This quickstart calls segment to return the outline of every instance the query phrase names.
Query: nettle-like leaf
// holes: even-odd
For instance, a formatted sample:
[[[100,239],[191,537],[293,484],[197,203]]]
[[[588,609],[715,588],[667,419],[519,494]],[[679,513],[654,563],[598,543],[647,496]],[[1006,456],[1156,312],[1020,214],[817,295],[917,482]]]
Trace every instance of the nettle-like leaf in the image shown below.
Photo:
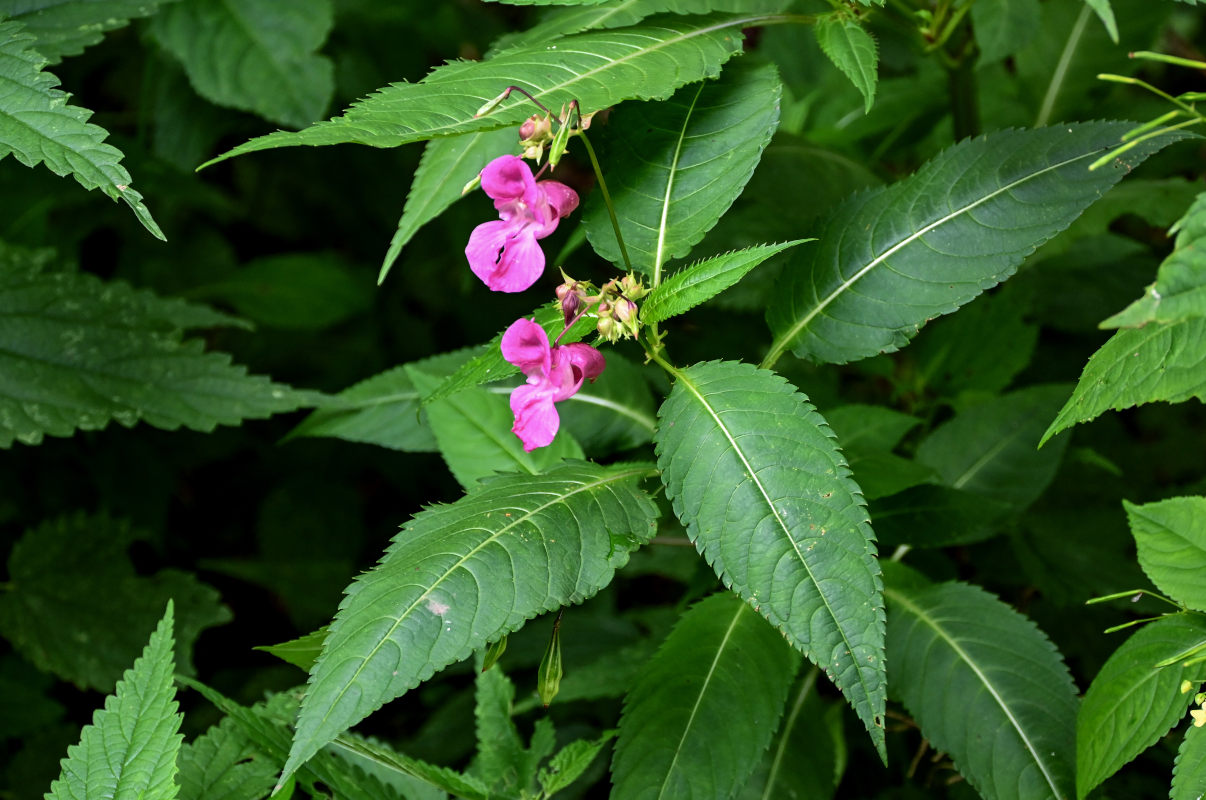
[[[133,19],[145,17],[155,13],[161,4],[177,0],[76,0],[70,3],[59,0],[0,0],[0,15],[23,24],[26,32],[37,38],[33,47],[52,64],[58,63],[65,56],[77,55],[89,46],[99,43],[106,32],[126,26]]]
[[[1173,771],[1170,800],[1200,800],[1206,792],[1206,729],[1191,726],[1187,731],[1178,751]]]
[[[888,602],[887,637],[891,687],[934,747],[950,754],[957,768],[986,800],[1064,800],[1074,793],[1076,689],[1058,651],[1034,624],[990,594],[974,586],[954,582],[918,588],[890,581],[884,592]]]
[[[1206,243],[1206,192],[1199,195],[1188,211],[1169,232],[1177,234],[1174,252],[1165,259],[1159,269],[1156,281],[1148,287],[1143,296],[1125,309],[1102,322],[1102,328],[1140,327],[1151,322],[1165,323],[1178,322],[1192,318],[1206,317],[1206,254],[1203,250]]]
[[[243,800],[266,797],[275,784],[278,764],[260,755],[238,729],[234,720],[225,717],[219,724],[212,727],[204,734],[181,748],[179,759],[179,772],[177,781],[180,787],[178,800]]]
[[[166,238],[143,203],[141,194],[131,188],[132,179],[120,162],[124,156],[118,149],[104,142],[108,134],[106,130],[87,121],[93,112],[67,103],[69,95],[56,88],[60,80],[44,70],[48,60],[33,48],[34,39],[17,21],[2,21],[0,25],[0,79],[6,86],[0,97],[0,160],[11,154],[22,164],[32,167],[42,164],[58,176],[72,175],[87,190],[99,188],[112,199],[125,202],[148,231],[161,240]]]
[[[887,188],[858,194],[834,211],[822,227],[818,244],[797,251],[784,270],[785,289],[777,293],[766,315],[775,339],[763,363],[770,366],[786,351],[817,362],[843,363],[902,348],[931,319],[951,312],[1009,276],[1034,249],[1062,229],[1148,155],[1180,137],[1160,136],[1118,157],[1111,166],[1091,172],[1086,167],[1119,141],[1132,124],[1123,122],[1096,122],[1030,130],[1008,130],[961,142],[930,161],[913,176]]]
[[[498,667],[479,672],[476,678],[475,715],[478,752],[468,772],[491,788],[491,795],[503,797],[531,796],[535,787],[538,764],[552,754],[555,744],[555,732],[551,720],[547,717],[537,720],[529,746],[525,746],[512,718],[515,687]]]
[[[378,742],[350,734],[344,734],[337,738],[328,748],[341,759],[375,775],[384,783],[400,788],[406,800],[446,800],[448,794],[464,800],[489,800],[490,796],[486,786],[471,776],[462,774],[449,768],[428,763],[402,754]]]
[[[727,592],[707,598],[684,614],[652,660],[643,668],[640,678],[625,700],[612,768],[613,798],[709,798],[733,796],[756,766],[770,742],[800,660],[783,638],[743,600]]]
[[[568,787],[585,772],[605,746],[616,734],[615,730],[605,732],[600,738],[593,740],[576,740],[566,745],[551,758],[546,769],[541,767],[538,776],[542,789],[547,796],[551,796],[558,791]]]
[[[1123,500],[1130,527],[1137,544],[1139,564],[1155,585],[1173,599],[1199,611],[1206,611],[1206,586],[1201,579],[1206,570],[1206,497],[1177,497],[1138,506]]]
[[[417,84],[395,83],[350,107],[343,115],[295,133],[279,132],[254,139],[208,162],[212,164],[237,155],[285,146],[356,143],[379,147],[395,147],[409,142],[516,125],[533,113],[531,102],[517,93],[480,117],[474,115],[510,85],[520,86],[554,111],[576,99],[587,114],[629,99],[665,99],[679,86],[717,75],[722,64],[741,50],[740,28],[766,21],[766,15],[712,15],[700,17],[661,16],[636,26],[567,37],[554,48],[540,44],[510,49],[484,62],[458,62],[439,67]]]
[[[498,156],[515,152],[518,139],[516,131],[510,128],[499,129],[436,139],[427,143],[409,191],[402,215],[388,248],[379,272],[378,283],[382,283],[403,249],[420,229],[462,197],[462,189],[473,180],[489,162]]]
[[[104,709],[94,713],[92,723],[84,727],[79,744],[68,748],[68,757],[61,762],[62,772],[45,796],[49,800],[74,800],[97,797],[135,797],[145,800],[173,800],[178,795],[175,783],[177,754],[183,737],[178,733],[182,718],[178,710],[172,678],[173,670],[172,605],[169,600],[166,611],[142,653],[118,683],[114,694],[105,699]]]
[[[89,274],[52,274],[0,265],[0,319],[4,322],[0,342],[0,371],[7,377],[0,398],[0,447],[10,447],[14,440],[37,445],[45,435],[70,436],[77,430],[99,430],[114,420],[130,428],[140,420],[171,431],[182,426],[209,432],[220,424],[235,425],[248,418],[260,418],[314,404],[322,395],[294,389],[231,364],[229,355],[204,352],[201,340],[181,341],[183,328],[219,324],[231,318],[176,300],[165,300],[122,283],[104,283]]]
[[[1178,656],[1196,645],[1206,643],[1206,618],[1195,614],[1184,614],[1164,618],[1147,625],[1134,634],[1111,655],[1086,692],[1077,719],[1077,797],[1081,798],[1157,741],[1184,717],[1193,696],[1181,693],[1180,687],[1183,680],[1197,681],[1200,671],[1198,666],[1185,668],[1179,663],[1156,669],[1157,664]]]
[[[825,16],[818,21],[814,29],[817,42],[824,53],[853,84],[864,98],[864,111],[869,112],[873,106],[878,78],[878,50],[874,38],[857,22],[844,16]]]
[[[516,475],[486,480],[455,504],[431,507],[417,515],[395,539],[377,567],[351,584],[313,671],[297,725],[297,735],[283,774],[288,777],[324,744],[380,707],[445,667],[541,613],[585,599],[609,583],[615,570],[627,562],[629,551],[650,539],[656,528],[656,507],[638,486],[652,469],[647,465],[598,466],[580,463],[560,466],[540,476]]]
[[[333,0],[292,0],[285,4],[270,0],[241,0],[237,4],[219,0],[190,0],[164,8],[152,21],[151,32],[158,43],[180,61],[197,93],[215,104],[252,112],[279,124],[301,128],[321,118],[334,92],[334,70],[331,60],[315,53],[323,44],[334,22]]]
[[[731,64],[717,80],[684,87],[667,101],[623,108],[612,115],[600,156],[632,269],[657,277],[666,261],[685,256],[719,220],[747,183],[778,123],[781,86],[775,66],[749,61]],[[597,253],[620,266],[625,264],[601,193],[588,200],[582,221],[587,236]]]
[[[979,65],[985,65],[999,61],[1021,50],[1042,26],[1042,11],[1038,0],[980,0],[971,7],[970,13],[975,33],[976,42],[980,49]]]
[[[660,322],[683,313],[728,289],[754,268],[776,254],[809,240],[802,239],[783,243],[756,246],[702,260],[677,272],[651,291],[641,304],[640,315],[642,322],[648,324]]]
[[[1040,446],[1056,434],[1076,424],[1094,419],[1107,410],[1120,410],[1141,404],[1159,401],[1174,403],[1196,398],[1206,401],[1206,317],[1196,317],[1173,323],[1152,323],[1138,329],[1119,330],[1089,359],[1072,395],[1044,434]]]
[[[661,423],[655,441],[666,492],[693,542],[724,582],[785,634],[790,642],[817,664],[848,698],[882,754],[885,693],[881,583],[872,534],[860,493],[824,420],[803,395],[776,374],[734,362],[708,362],[677,371],[672,391],[659,412]]]

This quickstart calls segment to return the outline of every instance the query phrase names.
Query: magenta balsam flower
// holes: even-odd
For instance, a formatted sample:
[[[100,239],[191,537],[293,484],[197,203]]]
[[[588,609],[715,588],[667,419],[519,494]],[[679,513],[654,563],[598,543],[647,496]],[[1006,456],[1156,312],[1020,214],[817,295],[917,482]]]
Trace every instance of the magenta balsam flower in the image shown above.
[[[501,351],[506,360],[519,368],[527,378],[527,383],[514,389],[510,397],[510,405],[516,419],[512,431],[520,438],[526,451],[549,445],[554,439],[560,420],[554,404],[567,399],[578,391],[585,380],[594,380],[605,368],[605,359],[601,353],[589,345],[578,343],[552,347],[543,328],[532,320],[519,319],[508,328],[501,341]]]
[[[577,193],[563,184],[552,180],[536,181],[527,163],[514,155],[505,155],[493,160],[481,173],[481,187],[493,201],[501,220],[483,223],[472,231],[465,253],[473,272],[494,291],[517,292],[527,289],[539,278],[545,268],[545,257],[537,241],[553,233],[560,219],[576,209],[579,201]]]

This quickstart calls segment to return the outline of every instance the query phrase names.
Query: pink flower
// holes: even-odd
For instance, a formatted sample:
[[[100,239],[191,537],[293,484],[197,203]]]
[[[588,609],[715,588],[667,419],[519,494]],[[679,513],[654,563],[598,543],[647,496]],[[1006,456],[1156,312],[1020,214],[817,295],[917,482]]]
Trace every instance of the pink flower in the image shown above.
[[[516,420],[512,430],[520,439],[526,451],[550,445],[559,427],[559,417],[553,403],[568,399],[580,389],[585,379],[594,380],[604,370],[605,362],[603,355],[589,345],[579,343],[552,347],[543,328],[532,320],[519,319],[508,328],[501,341],[501,351],[506,360],[519,368],[527,377],[527,383],[514,389],[509,401]]]
[[[501,220],[483,223],[472,231],[465,252],[472,271],[494,291],[515,292],[526,290],[541,276],[545,265],[545,257],[537,241],[551,234],[560,221],[578,206],[578,196],[572,189],[556,181],[548,180],[537,182],[526,162],[516,156],[504,155],[494,159],[481,173],[482,188],[494,201]]]

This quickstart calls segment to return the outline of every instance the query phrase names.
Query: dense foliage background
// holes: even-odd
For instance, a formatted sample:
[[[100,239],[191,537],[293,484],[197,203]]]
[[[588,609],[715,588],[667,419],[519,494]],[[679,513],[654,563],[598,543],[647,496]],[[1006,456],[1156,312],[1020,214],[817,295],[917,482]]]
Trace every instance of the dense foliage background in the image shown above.
[[[702,204],[706,237],[682,243],[669,268],[743,247],[813,238],[767,260],[722,295],[664,323],[667,351],[679,367],[719,360],[759,365],[782,330],[773,303],[814,251],[876,220],[839,203],[936,163],[925,183],[903,184],[896,208],[918,208],[990,170],[940,156],[965,137],[994,134],[971,159],[1033,158],[1030,128],[1107,119],[1132,122],[1074,129],[1091,152],[1172,108],[1164,98],[1097,73],[1138,76],[1173,96],[1202,87],[1202,70],[1127,58],[1136,49],[1201,60],[1202,14],[1195,4],[1149,0],[892,0],[886,4],[682,2],[535,3],[219,0],[0,0],[0,77],[19,88],[0,96],[0,512],[7,569],[0,614],[0,798],[40,797],[173,600],[175,671],[211,688],[178,690],[186,743],[225,720],[210,750],[190,744],[180,752],[181,797],[264,797],[280,775],[298,697],[321,636],[280,657],[254,648],[304,637],[330,623],[351,580],[376,564],[401,526],[427,505],[457,501],[476,480],[489,432],[432,433],[418,401],[468,356],[432,361],[357,393],[339,393],[386,370],[483,343],[551,299],[558,266],[598,285],[615,275],[610,229],[587,155],[575,140],[554,175],[584,196],[583,207],[542,244],[551,266],[533,294],[494,294],[469,272],[463,252],[470,230],[496,213],[479,191],[446,208],[440,182],[410,190],[425,146],[286,146],[197,166],[272,130],[306,128],[393,82],[416,82],[448,59],[473,60],[584,28],[572,15],[608,11],[624,27],[653,14],[795,13],[745,27],[744,53],[723,67],[724,103],[780,96],[727,196]],[[609,751],[622,711],[665,738],[655,688],[676,704],[711,657],[709,619],[749,617],[748,665],[731,665],[751,718],[718,713],[714,744],[684,757],[687,770],[735,760],[660,797],[952,797],[1054,797],[1026,782],[1031,762],[978,763],[989,750],[958,668],[914,659],[929,643],[900,644],[946,612],[995,621],[968,638],[1013,654],[973,656],[1034,706],[1068,708],[1063,721],[1131,631],[1104,629],[1177,609],[1137,594],[1086,607],[1091,597],[1155,587],[1198,612],[1206,548],[1203,518],[1206,360],[1202,269],[1191,259],[1182,276],[1199,309],[1163,356],[1145,354],[1130,397],[1065,421],[1082,424],[1036,448],[1110,331],[1097,326],[1144,295],[1175,244],[1169,232],[1203,190],[1200,142],[1149,141],[1088,177],[1089,158],[1034,193],[1033,237],[1001,237],[1005,263],[963,300],[946,300],[864,354],[816,345],[800,359],[786,345],[768,361],[822,413],[868,506],[888,589],[886,763],[843,695],[723,586],[674,513],[698,449],[658,433],[668,497],[651,481],[618,505],[659,514],[652,542],[607,528],[630,558],[594,596],[513,632],[496,667],[477,678],[474,659],[454,664],[378,711],[299,775],[295,795],[436,798],[462,778],[399,758],[467,770],[506,798],[527,789],[552,742],[597,741],[565,796],[604,796],[612,780],[651,778]],[[1032,726],[1059,751],[1057,786],[1104,799],[1165,796],[1193,697],[1206,666],[1176,667],[1153,686],[1150,665],[1206,638],[1201,614],[1179,613],[1134,662],[1144,699],[1082,706],[1077,736],[1046,720]],[[562,403],[563,425],[597,464],[655,461],[653,433],[672,380],[631,340],[604,349],[609,369],[591,391],[606,404]],[[642,189],[631,168],[661,144],[653,129],[671,103],[628,101],[597,115],[589,131],[618,204]],[[1146,503],[1198,495],[1150,525],[1186,536],[1173,551],[1185,594],[1136,556]],[[36,102],[62,108],[54,80],[78,108],[63,153],[26,132],[58,126]],[[547,711],[535,694],[554,629],[565,674]],[[471,174],[516,145],[515,124],[478,137]],[[949,257],[977,264],[994,257],[991,237],[953,231]],[[146,651],[170,693],[170,627]],[[720,65],[651,92],[611,88],[619,101],[689,89]],[[774,382],[759,385],[757,408],[798,397]],[[1051,682],[1021,661],[1028,646],[1056,666]],[[1147,728],[1133,736],[1109,713],[1123,703]],[[1201,206],[1180,229],[1189,248],[1205,233]],[[223,763],[217,742],[232,747],[224,773],[203,790],[204,765]],[[1203,766],[1187,759],[1179,796],[1201,786]],[[757,381],[736,368],[692,376]],[[1126,325],[1174,323],[1140,311]],[[509,469],[552,467],[567,452]],[[499,421],[471,407],[460,420]]]

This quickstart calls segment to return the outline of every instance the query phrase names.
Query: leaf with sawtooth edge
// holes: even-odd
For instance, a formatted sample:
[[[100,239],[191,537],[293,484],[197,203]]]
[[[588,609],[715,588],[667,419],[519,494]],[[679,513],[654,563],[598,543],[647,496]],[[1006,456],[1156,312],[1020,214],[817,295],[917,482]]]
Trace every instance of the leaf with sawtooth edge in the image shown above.
[[[1136,542],[1140,566],[1156,587],[1170,598],[1198,611],[1206,611],[1206,589],[1201,578],[1206,572],[1206,497],[1176,497],[1140,505],[1123,501],[1129,525]]]
[[[1058,651],[1035,624],[980,588],[957,582],[908,588],[889,582],[884,594],[888,601],[888,655],[893,696],[899,696],[933,746],[950,754],[958,770],[986,800],[1039,800],[1071,797],[1074,790],[1076,689]]]
[[[1206,729],[1191,725],[1187,730],[1178,752],[1174,765],[1170,795],[1170,800],[1200,800],[1206,792]]]
[[[104,142],[109,132],[87,121],[93,112],[67,103],[69,95],[56,88],[60,80],[44,70],[48,60],[30,47],[34,39],[17,21],[0,21],[0,78],[6,89],[0,96],[0,160],[11,153],[22,164],[33,167],[41,163],[58,176],[72,175],[87,190],[99,188],[112,199],[125,201],[147,230],[162,241],[166,238],[143,203],[141,194],[129,187],[133,179],[120,163],[124,156],[118,149]]]
[[[613,799],[732,797],[755,768],[773,736],[800,659],[778,633],[747,604],[727,591],[700,601],[684,614],[653,658],[642,669],[641,676],[625,700],[612,767]]]
[[[439,67],[417,84],[394,83],[350,107],[343,115],[296,132],[277,132],[249,141],[207,162],[204,166],[250,152],[287,146],[356,143],[379,147],[391,147],[432,138],[517,125],[533,113],[529,99],[517,93],[486,114],[475,118],[476,111],[510,85],[521,86],[547,107],[558,110],[577,98],[586,114],[631,99],[663,99],[681,85],[717,75],[722,64],[741,50],[741,28],[767,21],[766,14],[655,18],[633,27],[569,36],[550,47],[540,44],[508,50],[485,62],[458,62]]]
[[[734,362],[705,362],[676,372],[674,387],[658,414],[661,422],[655,441],[666,494],[694,543],[724,582],[786,635],[789,641],[825,671],[855,709],[884,758],[883,718],[885,701],[882,588],[874,540],[860,492],[825,421],[802,394],[775,373]]]
[[[541,613],[590,597],[610,582],[615,570],[627,562],[628,552],[654,536],[657,508],[637,486],[652,470],[648,464],[606,466],[578,463],[562,465],[540,476],[512,475],[486,480],[455,504],[433,506],[418,514],[395,539],[375,569],[359,577],[349,587],[312,673],[282,781],[329,741],[383,705],[447,666]]]
[[[241,800],[265,797],[274,786],[278,765],[258,754],[237,728],[234,720],[226,718],[182,748],[179,757],[179,772],[177,780],[180,787],[178,800]]]
[[[1090,173],[1086,168],[1133,126],[1126,122],[1092,122],[1029,130],[1006,130],[963,141],[934,158],[913,175],[889,187],[860,193],[836,209],[822,226],[818,244],[796,252],[784,269],[784,289],[776,294],[766,316],[775,338],[763,365],[772,365],[786,350],[816,362],[844,363],[900,349],[931,319],[951,312],[1011,275],[1026,256],[1073,221],[1088,206],[1150,154],[1183,137],[1175,135],[1157,137],[1118,157],[1113,164]]]
[[[727,67],[719,79],[685,86],[667,101],[626,106],[613,113],[599,148],[607,183],[632,268],[647,275],[660,276],[662,266],[671,259],[684,257],[720,219],[744,188],[778,124],[781,86],[775,65],[743,59]],[[596,253],[622,267],[624,263],[606,205],[598,192],[586,201],[582,224]]]
[[[878,77],[878,50],[874,37],[853,19],[827,16],[819,19],[814,29],[817,41],[821,49],[830,60],[853,84],[864,98],[864,112],[869,113],[873,105]]]
[[[0,15],[23,24],[26,32],[37,37],[33,47],[52,64],[60,62],[64,56],[78,55],[86,48],[101,41],[105,32],[126,26],[133,19],[149,16],[155,13],[161,4],[177,0],[34,0],[0,0]]]

